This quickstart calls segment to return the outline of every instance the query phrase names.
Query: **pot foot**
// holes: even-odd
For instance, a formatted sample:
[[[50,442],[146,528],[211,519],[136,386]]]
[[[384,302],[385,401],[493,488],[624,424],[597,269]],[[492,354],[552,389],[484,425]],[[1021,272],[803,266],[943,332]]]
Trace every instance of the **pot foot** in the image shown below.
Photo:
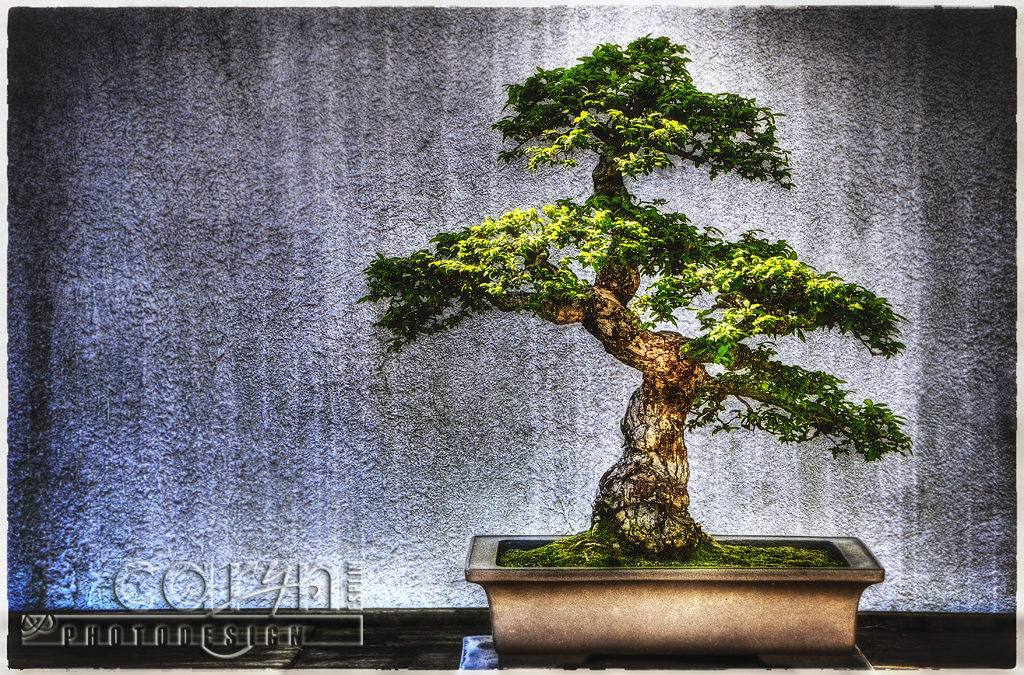
[[[459,670],[492,670],[503,668],[573,667],[583,665],[588,659],[590,654],[521,654],[499,655],[495,651],[491,635],[468,636],[463,639],[463,650]]]
[[[463,638],[463,647],[459,670],[498,670],[498,657],[494,650],[492,637],[488,635],[480,635],[478,636],[468,636]]]

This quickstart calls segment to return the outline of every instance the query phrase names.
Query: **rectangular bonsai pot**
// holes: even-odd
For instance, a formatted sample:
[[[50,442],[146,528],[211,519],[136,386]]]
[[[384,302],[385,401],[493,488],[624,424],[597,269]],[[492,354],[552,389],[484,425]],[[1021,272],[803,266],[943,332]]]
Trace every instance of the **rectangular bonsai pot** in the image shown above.
[[[483,586],[489,601],[495,650],[506,663],[553,657],[568,663],[595,654],[848,654],[854,652],[856,616],[862,590],[884,579],[884,571],[867,547],[857,538],[771,537],[715,537],[722,544],[769,546],[792,546],[832,550],[846,565],[834,568],[522,568],[497,566],[497,555],[510,548],[532,548],[563,538],[559,536],[477,536],[472,539],[465,574],[468,581]]]

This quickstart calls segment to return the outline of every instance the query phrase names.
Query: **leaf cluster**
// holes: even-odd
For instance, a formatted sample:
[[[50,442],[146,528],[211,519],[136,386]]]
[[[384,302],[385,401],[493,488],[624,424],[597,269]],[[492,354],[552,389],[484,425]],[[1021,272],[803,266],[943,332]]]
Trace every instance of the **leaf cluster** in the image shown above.
[[[424,249],[405,257],[385,257],[380,254],[363,270],[370,291],[357,302],[374,302],[385,301],[389,304],[381,317],[374,325],[388,330],[387,350],[393,353],[418,337],[435,334],[455,327],[468,317],[491,308],[481,287],[482,279],[479,275],[455,274],[436,265],[436,252]],[[433,240],[436,244],[444,241],[446,235],[439,235]]]
[[[676,274],[667,274],[656,280],[634,303],[634,307],[647,309],[657,320],[675,322],[674,312],[681,308],[692,308],[706,333],[687,347],[693,355],[729,367],[735,365],[742,352],[736,347],[748,339],[761,336],[771,338],[794,335],[805,341],[805,332],[826,329],[853,335],[875,355],[891,357],[905,348],[899,340],[898,322],[902,320],[887,301],[861,285],[845,282],[833,272],[819,273],[811,266],[798,260],[795,251],[784,241],[771,242],[756,236],[756,231],[748,231],[736,242],[717,240],[704,250],[702,259],[685,264]],[[709,308],[695,309],[691,303],[704,293],[714,299]]]
[[[365,270],[371,290],[363,301],[389,301],[389,307],[377,324],[393,332],[395,349],[418,336],[453,327],[473,313],[504,305],[503,300],[515,298],[517,310],[529,310],[541,317],[550,301],[585,300],[588,284],[586,272],[596,275],[607,264],[627,265],[653,281],[632,301],[631,308],[649,329],[657,322],[675,322],[679,309],[694,311],[705,332],[687,343],[687,357],[732,368],[740,364],[750,339],[783,337],[826,328],[853,335],[875,353],[891,357],[904,347],[898,340],[900,319],[886,300],[857,284],[845,283],[832,272],[820,273],[801,261],[786,241],[770,241],[749,230],[736,241],[727,241],[716,228],[696,228],[684,214],[660,212],[655,203],[636,202],[630,195],[595,196],[579,204],[567,199],[538,209],[514,210],[453,233],[437,234],[430,247],[405,258],[378,258]],[[696,305],[700,297],[711,297],[712,305],[702,309]]]
[[[663,37],[647,37],[631,42],[625,49],[613,44],[601,45],[572,68],[540,69],[523,83],[507,85],[507,109],[511,112],[493,126],[517,145],[499,156],[506,162],[525,157],[530,170],[543,165],[577,165],[576,152],[585,149],[610,158],[621,173],[635,178],[674,165],[673,158],[708,168],[711,177],[732,171],[750,180],[772,180],[787,188],[792,186],[787,152],[780,149],[776,136],[776,114],[752,100],[732,93],[713,94],[699,91],[687,69],[686,48]]]
[[[877,460],[891,452],[904,455],[911,453],[912,440],[901,431],[905,420],[883,404],[866,399],[859,405],[848,398],[850,393],[841,387],[844,382],[829,374],[784,364],[772,359],[774,351],[769,348],[760,348],[748,356],[745,368],[736,372],[727,372],[717,377],[714,385],[699,392],[687,424],[688,428],[710,427],[713,434],[740,428],[761,430],[774,434],[784,443],[805,442],[821,436],[831,441],[833,455],[856,453],[866,461]],[[741,404],[726,407],[730,396]]]

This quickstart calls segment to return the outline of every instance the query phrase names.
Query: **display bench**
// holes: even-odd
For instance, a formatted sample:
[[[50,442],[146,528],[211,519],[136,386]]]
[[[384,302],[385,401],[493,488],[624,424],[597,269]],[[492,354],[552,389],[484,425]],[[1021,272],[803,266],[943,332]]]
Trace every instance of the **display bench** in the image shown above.
[[[221,614],[215,618],[147,612],[124,613],[76,612],[9,612],[8,661],[10,668],[116,667],[121,668],[273,668],[410,669],[457,670],[463,662],[467,643],[476,651],[476,668],[486,664],[490,617],[487,609],[371,610],[344,614],[317,612],[276,617]],[[1016,664],[1015,638],[1016,624],[1014,614],[862,612],[858,617],[857,639],[858,653],[842,668],[1013,668]],[[838,667],[790,657],[790,662],[766,663],[755,657],[723,654],[687,657],[595,656],[578,668],[675,669],[702,669],[786,667]],[[225,628],[235,626],[227,634],[232,644],[224,645]],[[179,635],[191,644],[175,644]],[[119,644],[109,644],[111,634]]]

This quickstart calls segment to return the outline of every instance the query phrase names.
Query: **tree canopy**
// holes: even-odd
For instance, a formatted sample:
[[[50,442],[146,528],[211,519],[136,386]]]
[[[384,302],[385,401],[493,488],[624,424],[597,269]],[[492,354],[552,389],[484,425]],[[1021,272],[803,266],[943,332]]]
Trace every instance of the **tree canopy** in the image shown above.
[[[777,147],[775,117],[770,110],[733,93],[711,94],[697,90],[687,69],[686,48],[663,37],[638,39],[623,49],[611,44],[602,45],[572,68],[541,70],[521,84],[507,85],[509,114],[493,126],[517,146],[499,155],[507,162],[525,156],[531,169],[546,164],[576,166],[575,151],[588,150],[613,158],[615,169],[632,178],[674,165],[672,158],[707,166],[712,176],[733,171],[746,178],[756,180],[773,180],[786,187],[791,186],[788,154]]]
[[[650,359],[639,345],[657,344],[683,364],[719,364],[721,373],[699,377],[688,423],[691,428],[709,426],[716,432],[742,428],[766,430],[787,444],[822,437],[831,440],[833,453],[855,452],[867,460],[910,451],[911,441],[901,430],[904,419],[877,401],[853,402],[837,377],[776,361],[775,340],[823,329],[850,336],[876,356],[892,357],[905,347],[899,340],[899,317],[885,298],[802,262],[786,241],[771,241],[753,230],[730,242],[714,227],[697,227],[682,213],[662,213],[663,201],[643,202],[627,191],[622,176],[637,177],[685,163],[707,168],[712,178],[727,172],[792,188],[788,153],[778,148],[774,113],[736,94],[710,94],[697,90],[687,69],[686,49],[663,38],[646,37],[624,48],[603,44],[573,67],[538,71],[523,83],[508,86],[507,115],[494,125],[514,147],[500,154],[507,161],[525,158],[530,170],[546,165],[574,165],[585,154],[597,154],[594,195],[582,203],[564,200],[538,208],[514,210],[454,232],[436,234],[429,247],[404,257],[378,257],[365,269],[370,292],[361,300],[389,303],[377,324],[392,333],[387,346],[392,351],[419,337],[450,329],[472,315],[491,310],[525,312],[558,324],[581,323],[615,358],[646,372]],[[676,324],[680,311],[692,311],[702,331],[690,336],[657,329],[659,324]]]

